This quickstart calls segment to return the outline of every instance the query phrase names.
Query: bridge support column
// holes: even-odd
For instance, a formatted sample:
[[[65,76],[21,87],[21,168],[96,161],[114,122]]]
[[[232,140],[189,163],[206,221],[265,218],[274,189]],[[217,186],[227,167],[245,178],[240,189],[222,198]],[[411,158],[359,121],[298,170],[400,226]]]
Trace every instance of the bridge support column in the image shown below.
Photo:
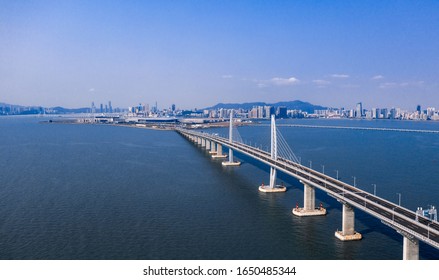
[[[222,165],[225,166],[240,166],[241,164],[242,163],[238,161],[234,161],[233,151],[230,147],[229,150],[229,160],[227,161],[222,162]]]
[[[356,232],[355,231],[354,227],[355,223],[355,215],[354,208],[348,204],[344,203],[343,204],[342,225],[342,231],[337,231],[335,232],[335,236],[339,239],[343,241],[359,240],[362,239],[362,235],[360,233]]]
[[[200,145],[202,144],[202,138],[198,136],[197,139],[197,144]]]
[[[238,166],[242,163],[240,162],[234,162],[233,151],[230,147],[229,149],[229,160],[227,161],[222,162],[222,165],[225,166]],[[229,133],[229,143],[232,144],[233,144],[233,113],[234,115],[233,108],[230,113]]]
[[[217,153],[213,155],[212,154],[212,158],[226,158],[227,156],[228,155],[223,155],[222,152],[222,145],[219,143],[217,143]]]
[[[403,241],[403,260],[419,260],[419,242],[417,239],[411,238],[404,236]]]
[[[209,153],[213,155],[216,155],[217,154],[216,147],[217,146],[216,142],[212,141],[211,142],[211,146],[210,151]]]
[[[311,186],[306,183],[302,182],[304,185],[304,207],[302,208],[301,209],[297,203],[296,206],[292,211],[293,214],[299,216],[315,216],[326,215],[326,210],[323,206],[322,204],[317,209],[315,206],[315,187]]]
[[[211,148],[211,141],[210,140],[206,140],[206,150],[210,150]]]
[[[206,139],[204,138],[202,138],[201,143],[201,147],[206,147]]]
[[[259,191],[264,192],[284,192],[286,191],[286,187],[282,184],[282,186],[278,185],[276,185],[276,176],[277,170],[272,165],[270,168],[270,182],[268,186],[263,185],[259,186]],[[275,121],[275,116],[271,114],[271,159],[275,161],[277,161],[277,133]]]

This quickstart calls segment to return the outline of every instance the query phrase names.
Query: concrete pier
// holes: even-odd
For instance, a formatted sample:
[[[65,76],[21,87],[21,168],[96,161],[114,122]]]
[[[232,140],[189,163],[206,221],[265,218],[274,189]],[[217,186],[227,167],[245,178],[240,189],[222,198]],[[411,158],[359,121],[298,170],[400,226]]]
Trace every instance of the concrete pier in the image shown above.
[[[229,160],[227,161],[222,162],[222,165],[225,166],[240,166],[242,162],[234,161],[233,150],[229,148]]]
[[[204,138],[202,138],[201,143],[201,147],[206,147],[206,139]]]
[[[403,242],[403,260],[419,260],[419,243],[417,239],[411,238],[411,239],[405,236],[404,235]]]
[[[355,231],[354,227],[355,223],[355,213],[353,208],[349,205],[345,203],[343,203],[342,225],[342,231],[337,231],[335,232],[335,236],[339,239],[343,241],[359,240],[362,239],[362,235],[360,233],[356,232]]]
[[[259,191],[268,193],[279,192],[286,192],[286,188],[282,183],[282,187],[281,185],[276,185],[276,173],[277,173],[275,168],[271,167],[270,172],[270,183],[271,184],[267,185],[262,184],[260,187],[259,185]]]
[[[326,209],[321,205],[317,209],[315,206],[315,188],[303,182],[304,186],[304,207],[302,208],[298,207],[298,204],[292,211],[293,214],[299,216],[317,216],[326,215]]]
[[[269,186],[271,185],[267,185],[261,184],[263,185],[259,186],[259,191],[262,192],[270,193],[281,192],[286,192],[286,188],[283,184],[281,185],[276,185],[272,187]]]
[[[217,153],[213,155],[212,154],[212,158],[225,158],[228,156],[224,154],[222,152],[222,145],[218,143],[217,144]]]
[[[206,140],[206,150],[211,150],[211,141],[210,140]]]
[[[213,142],[212,140],[211,144],[211,148],[209,153],[213,155],[216,155],[217,153],[216,146],[217,146],[216,142]]]

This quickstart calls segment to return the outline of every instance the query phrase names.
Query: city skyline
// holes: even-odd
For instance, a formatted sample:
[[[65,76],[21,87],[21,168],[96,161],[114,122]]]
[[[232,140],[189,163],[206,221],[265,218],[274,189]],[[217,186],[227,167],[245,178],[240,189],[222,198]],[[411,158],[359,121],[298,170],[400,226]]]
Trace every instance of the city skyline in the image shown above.
[[[398,107],[409,110],[420,103],[423,108],[439,106],[438,62],[439,36],[436,28],[439,24],[439,3],[432,1],[415,2],[403,1],[347,3],[343,1],[271,2],[232,1],[228,2],[168,1],[130,3],[118,2],[113,3],[65,1],[61,3],[48,1],[29,3],[10,1],[2,4],[0,34],[0,102],[25,105],[60,106],[73,108],[88,106],[92,100],[99,104],[111,100],[120,107],[128,107],[141,102],[156,102],[170,106],[175,103],[181,108],[203,108],[219,103],[265,102],[270,103],[288,100],[304,100],[321,106],[350,108],[361,102],[371,108],[387,108]]]

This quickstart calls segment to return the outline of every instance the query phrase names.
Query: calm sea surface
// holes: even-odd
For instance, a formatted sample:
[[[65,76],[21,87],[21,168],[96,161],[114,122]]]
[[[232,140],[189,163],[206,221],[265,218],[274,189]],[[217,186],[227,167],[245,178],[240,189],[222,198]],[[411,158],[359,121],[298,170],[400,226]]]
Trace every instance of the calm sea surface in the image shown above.
[[[362,233],[363,240],[356,242],[342,242],[334,237],[334,232],[341,227],[341,204],[323,192],[316,190],[316,203],[322,202],[329,212],[325,217],[296,217],[290,213],[296,203],[303,204],[303,186],[296,180],[280,173],[277,181],[286,183],[287,193],[270,194],[258,193],[258,185],[269,180],[268,167],[240,154],[234,155],[244,163],[238,168],[223,168],[221,161],[211,159],[207,153],[174,132],[99,125],[76,125],[39,123],[45,119],[30,117],[1,117],[0,122],[0,259],[265,259],[402,259],[402,236],[372,216],[356,210],[356,230]],[[377,195],[397,203],[400,192],[403,207],[415,210],[417,206],[439,205],[439,134],[295,127],[279,127],[280,131],[302,163],[313,167],[335,177],[338,169],[341,180],[353,184],[354,176],[358,187],[373,193],[373,184],[377,184]],[[311,125],[329,125],[439,130],[439,122],[318,120],[291,120],[278,122]],[[238,128],[240,135],[248,142],[257,142],[265,148],[269,143],[269,126],[248,126]],[[421,242],[420,259],[439,259],[439,251]],[[209,131],[227,134],[226,128]]]

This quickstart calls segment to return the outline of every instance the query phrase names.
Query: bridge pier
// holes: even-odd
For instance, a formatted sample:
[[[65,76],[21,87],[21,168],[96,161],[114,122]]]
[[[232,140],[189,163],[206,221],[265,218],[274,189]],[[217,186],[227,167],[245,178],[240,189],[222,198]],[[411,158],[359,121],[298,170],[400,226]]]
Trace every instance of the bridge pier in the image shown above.
[[[225,166],[240,166],[241,164],[241,162],[237,161],[235,163],[233,155],[233,151],[230,147],[229,149],[229,160],[227,161],[222,162],[222,165]]]
[[[305,207],[301,208],[297,205],[296,206],[292,211],[293,214],[299,216],[317,216],[326,215],[326,209],[321,205],[317,209],[315,206],[315,187],[311,186],[306,183],[301,181],[304,185],[304,206]]]
[[[222,145],[219,143],[217,143],[217,153],[213,155],[212,154],[212,158],[225,158],[228,156],[224,154],[222,152]]]
[[[206,145],[206,139],[204,138],[202,138],[201,143],[201,147],[204,147],[205,149]]]
[[[211,148],[209,153],[212,155],[216,155],[217,153],[216,146],[217,146],[216,142],[211,141]]]
[[[202,144],[202,138],[198,136],[197,139],[197,144],[200,145]]]
[[[419,242],[418,240],[414,238],[410,238],[404,235],[403,240],[403,260],[419,260]]]
[[[362,239],[362,235],[360,233],[356,232],[355,231],[354,227],[355,223],[355,215],[354,208],[348,204],[347,203],[343,203],[342,225],[342,231],[337,231],[335,232],[335,236],[339,239],[343,241],[359,240]]]
[[[211,150],[211,141],[210,140],[206,140],[206,150]]]

